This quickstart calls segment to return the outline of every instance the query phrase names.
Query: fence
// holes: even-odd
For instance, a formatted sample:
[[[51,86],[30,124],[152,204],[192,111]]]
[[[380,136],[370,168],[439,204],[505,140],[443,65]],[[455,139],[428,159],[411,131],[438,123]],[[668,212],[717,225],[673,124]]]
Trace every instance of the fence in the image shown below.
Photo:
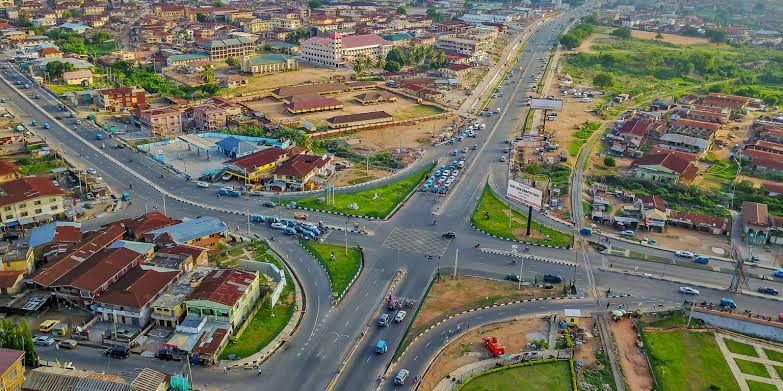
[[[270,302],[272,307],[274,307],[278,301],[281,294],[287,283],[285,277],[284,271],[279,269],[277,266],[271,263],[251,260],[240,260],[240,268],[244,270],[257,271],[271,278],[276,284],[270,295]]]

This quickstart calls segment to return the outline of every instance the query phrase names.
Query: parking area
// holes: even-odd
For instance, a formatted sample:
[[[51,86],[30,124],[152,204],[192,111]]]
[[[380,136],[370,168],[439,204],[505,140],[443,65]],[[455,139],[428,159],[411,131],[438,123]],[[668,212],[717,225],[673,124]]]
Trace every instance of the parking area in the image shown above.
[[[457,133],[446,142],[454,148],[444,159],[448,163],[441,166],[436,170],[430,178],[421,185],[420,191],[436,194],[446,194],[462,173],[462,171],[466,166],[466,161],[471,153],[478,150],[479,146],[477,139],[480,131],[486,128],[486,124],[475,122],[465,126],[461,131]]]
[[[438,233],[420,230],[397,228],[396,226],[383,243],[382,247],[416,253],[438,256],[442,256],[445,252],[452,240],[444,237]]]

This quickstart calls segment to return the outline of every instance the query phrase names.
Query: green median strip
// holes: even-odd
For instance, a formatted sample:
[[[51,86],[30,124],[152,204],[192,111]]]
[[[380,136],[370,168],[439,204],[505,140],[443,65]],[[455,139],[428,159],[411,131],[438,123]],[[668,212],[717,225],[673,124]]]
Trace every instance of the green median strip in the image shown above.
[[[334,204],[327,205],[323,196],[292,200],[300,207],[329,212],[342,213],[366,217],[387,218],[400,202],[408,196],[434,167],[436,163],[431,163],[425,168],[415,172],[400,180],[381,186],[353,192],[337,193],[334,198]],[[291,201],[283,201],[282,204],[287,204]]]
[[[310,251],[326,270],[330,278],[334,296],[337,297],[345,291],[355,276],[359,272],[361,261],[361,254],[359,249],[354,247],[348,247],[347,252],[344,246],[301,240],[300,242],[304,247]]]

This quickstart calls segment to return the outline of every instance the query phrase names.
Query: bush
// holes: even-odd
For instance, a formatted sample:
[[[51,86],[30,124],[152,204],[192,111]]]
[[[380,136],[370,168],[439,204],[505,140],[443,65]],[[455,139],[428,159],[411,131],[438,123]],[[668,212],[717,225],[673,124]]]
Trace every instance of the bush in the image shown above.
[[[616,162],[615,158],[611,157],[605,157],[603,161],[605,166],[608,167],[614,167],[616,166]]]
[[[631,38],[632,34],[632,32],[630,28],[626,27],[622,27],[612,31],[611,35],[618,38],[625,39]]]

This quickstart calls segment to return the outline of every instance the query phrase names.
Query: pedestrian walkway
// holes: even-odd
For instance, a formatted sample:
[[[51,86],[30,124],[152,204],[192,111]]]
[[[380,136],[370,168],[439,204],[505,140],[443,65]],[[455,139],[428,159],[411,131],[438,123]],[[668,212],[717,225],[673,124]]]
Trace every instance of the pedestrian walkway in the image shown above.
[[[770,384],[776,386],[778,390],[783,390],[783,381],[774,366],[783,367],[783,363],[771,360],[767,356],[764,348],[775,350],[752,339],[731,336],[721,333],[716,333],[715,337],[719,347],[742,391],[750,391],[747,381],[750,380],[762,383]],[[770,377],[766,377],[750,374],[742,373],[737,364],[736,359],[744,360],[762,364],[766,369]],[[731,339],[753,346],[758,356],[754,357],[730,352],[724,340]]]

